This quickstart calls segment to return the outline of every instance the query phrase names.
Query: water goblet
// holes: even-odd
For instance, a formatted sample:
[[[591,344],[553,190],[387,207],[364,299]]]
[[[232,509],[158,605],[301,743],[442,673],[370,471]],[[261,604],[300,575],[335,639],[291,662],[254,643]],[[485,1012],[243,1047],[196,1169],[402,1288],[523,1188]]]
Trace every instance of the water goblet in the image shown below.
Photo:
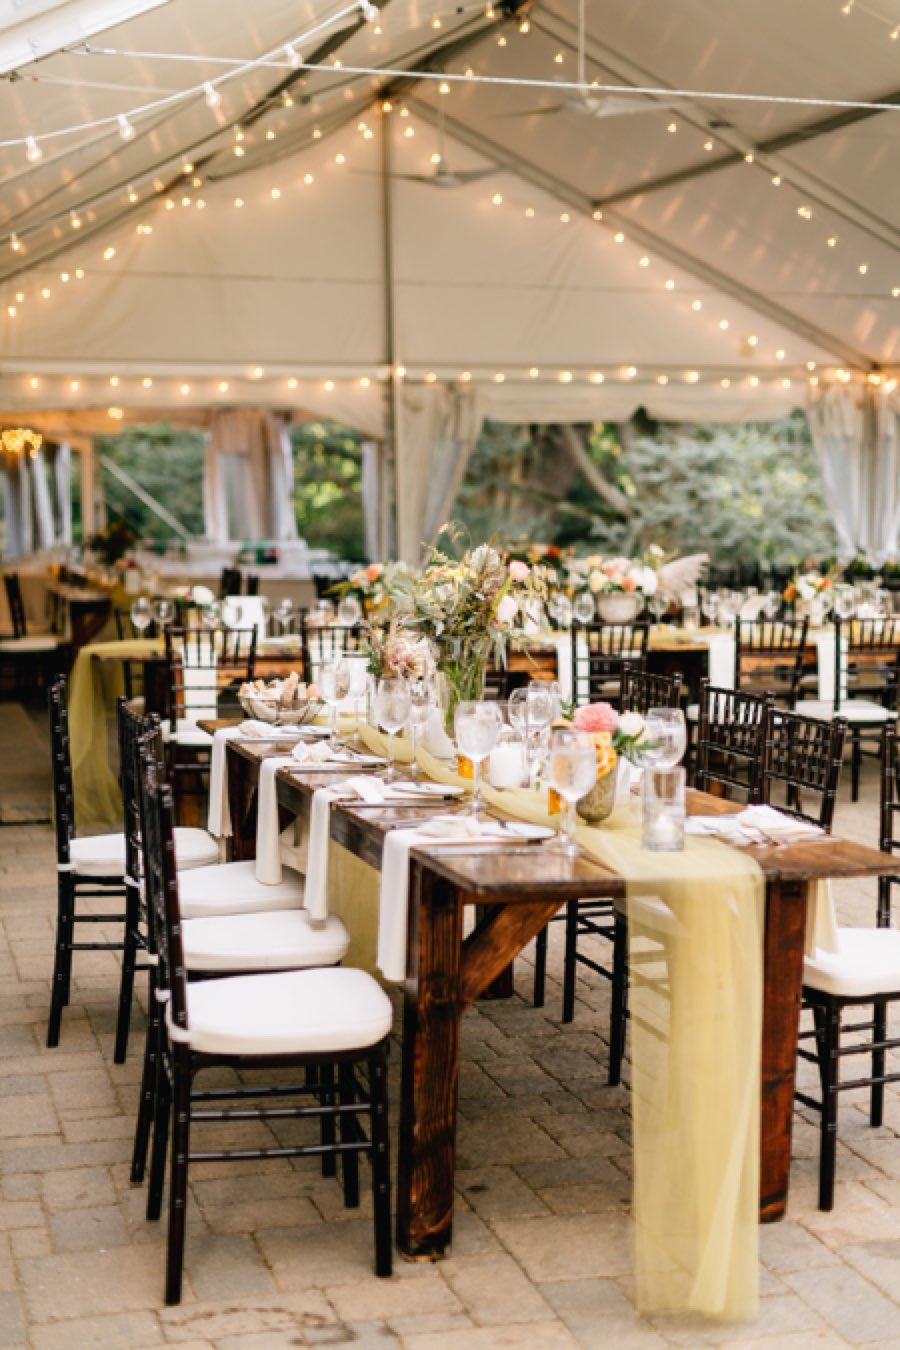
[[[319,670],[317,684],[322,697],[330,709],[330,733],[329,744],[332,750],[337,749],[337,719],[338,705],[349,695],[352,675],[350,667],[343,661],[323,663]]]
[[[143,633],[153,620],[153,608],[149,599],[145,597],[140,597],[133,602],[130,609],[130,616],[133,627],[139,633]]]
[[[575,620],[582,625],[587,625],[594,620],[596,613],[596,605],[595,596],[588,590],[580,592],[575,599],[573,607],[573,615]]]
[[[597,775],[597,752],[593,740],[585,734],[566,728],[556,730],[552,733],[547,767],[549,782],[564,802],[563,827],[557,846],[570,857],[578,853],[575,837],[575,803],[595,786]]]
[[[852,585],[845,583],[840,583],[834,587],[833,596],[833,608],[835,616],[843,621],[852,618],[856,610],[856,592]]]
[[[427,679],[417,677],[409,681],[410,712],[409,717],[412,745],[412,756],[410,776],[414,781],[421,777],[417,756],[419,736],[426,726],[433,710],[437,705],[437,694],[433,682]]]
[[[202,625],[209,630],[213,630],[222,625],[222,602],[217,600],[203,607],[200,616]]]
[[[707,590],[703,592],[703,596],[701,608],[704,615],[708,620],[711,625],[715,626],[717,622],[719,611],[720,597],[719,592],[711,590]]]
[[[362,607],[358,598],[352,594],[348,594],[341,599],[337,608],[337,620],[340,625],[350,627],[356,626],[362,618]]]
[[[391,782],[398,776],[394,766],[394,737],[406,724],[410,715],[410,697],[408,685],[405,679],[394,677],[386,677],[379,680],[376,691],[374,709],[376,719],[381,728],[388,734],[388,765],[386,780]]]
[[[661,707],[650,707],[645,718],[645,736],[647,750],[637,749],[642,763],[664,768],[671,768],[680,763],[687,749],[687,730],[683,711],[679,708]]]
[[[501,722],[501,714],[498,703],[480,700],[459,702],[455,712],[454,725],[459,752],[473,763],[473,792],[471,812],[477,818],[481,810],[481,764],[489,756],[499,737]]]
[[[175,615],[175,608],[174,604],[170,599],[164,598],[158,598],[153,602],[152,607],[153,618],[160,627],[164,629],[168,625],[173,622]]]

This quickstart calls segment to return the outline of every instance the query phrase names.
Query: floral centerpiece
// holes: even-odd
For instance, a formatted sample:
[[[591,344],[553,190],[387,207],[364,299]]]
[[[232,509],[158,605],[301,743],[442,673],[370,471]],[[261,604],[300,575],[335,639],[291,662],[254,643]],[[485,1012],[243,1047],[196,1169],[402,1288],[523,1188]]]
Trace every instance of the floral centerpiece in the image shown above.
[[[599,615],[608,622],[627,622],[636,618],[646,599],[655,593],[659,585],[658,567],[663,555],[661,550],[652,549],[642,558],[629,558],[622,556],[606,558],[601,555],[590,555],[582,559],[574,559],[568,568],[575,588],[587,588],[597,598]]]
[[[341,599],[352,595],[358,599],[364,614],[371,619],[387,618],[390,610],[395,583],[402,576],[415,576],[414,571],[408,564],[401,562],[374,562],[353,572],[348,578],[335,584],[330,590]]]
[[[607,818],[614,807],[618,761],[621,757],[633,763],[639,762],[640,754],[648,748],[645,720],[639,713],[628,711],[618,712],[606,701],[579,707],[574,713],[573,724],[576,729],[590,736],[594,743],[597,756],[597,782],[590,792],[578,801],[576,808],[579,815],[589,823],[597,823]]]
[[[809,603],[821,596],[832,588],[838,574],[837,569],[831,569],[825,572],[814,569],[810,569],[803,571],[797,571],[786,587],[783,594],[785,601],[790,602],[798,601]]]
[[[508,546],[505,552],[508,562],[520,561],[528,565],[536,582],[542,583],[548,590],[566,589],[569,584],[568,570],[570,562],[574,555],[572,547],[564,549],[556,545],[541,543],[522,543]]]
[[[362,639],[362,650],[368,658],[368,669],[375,678],[392,677],[411,679],[427,678],[433,674],[435,666],[434,652],[427,638],[410,630],[401,616],[394,614],[386,626],[369,623],[364,624]]]
[[[499,550],[487,543],[466,550],[458,560],[437,547],[433,548],[419,578],[401,575],[394,580],[391,596],[394,610],[406,631],[427,638],[435,655],[436,670],[446,678],[445,714],[448,731],[452,729],[454,712],[459,701],[482,698],[488,663],[503,667],[509,645],[522,645],[526,639],[527,602],[542,593],[541,583],[534,577],[530,566],[520,558],[507,562]],[[461,536],[458,530],[448,525],[442,532],[454,540]]]

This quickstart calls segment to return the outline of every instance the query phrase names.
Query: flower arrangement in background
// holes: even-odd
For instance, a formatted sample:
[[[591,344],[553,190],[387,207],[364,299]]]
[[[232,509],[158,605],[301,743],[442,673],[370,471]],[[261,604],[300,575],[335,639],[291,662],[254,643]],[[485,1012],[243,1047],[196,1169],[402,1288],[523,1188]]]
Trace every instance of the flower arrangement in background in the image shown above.
[[[36,455],[43,442],[43,438],[41,434],[27,428],[4,429],[0,434],[0,444],[5,454],[17,457],[27,452],[32,456]]]
[[[629,559],[622,557],[606,559],[594,556],[583,560],[588,588],[594,595],[629,594],[635,593],[647,597],[654,595],[659,585],[657,569],[640,559]]]
[[[389,620],[392,603],[393,587],[400,576],[414,576],[415,572],[408,564],[401,562],[386,563],[374,562],[355,571],[347,578],[337,583],[330,590],[341,599],[354,595],[359,601],[365,615],[371,619]]]
[[[810,569],[797,572],[785,588],[782,598],[789,603],[796,601],[811,602],[832,588],[840,573],[840,569],[835,567],[824,572],[814,569]]]

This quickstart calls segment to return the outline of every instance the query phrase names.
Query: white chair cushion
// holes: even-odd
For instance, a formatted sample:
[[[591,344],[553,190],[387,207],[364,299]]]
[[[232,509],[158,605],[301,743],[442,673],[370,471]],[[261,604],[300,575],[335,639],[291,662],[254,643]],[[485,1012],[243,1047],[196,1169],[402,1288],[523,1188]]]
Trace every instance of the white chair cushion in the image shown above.
[[[194,1050],[210,1054],[237,1055],[283,1055],[361,1050],[378,1043],[388,1034],[392,1024],[392,1004],[373,977],[358,969],[338,967],[272,974],[247,975],[190,984],[187,989],[190,1044]],[[167,1022],[171,1030],[171,1004],[167,1004]]]
[[[864,724],[880,724],[897,719],[897,713],[892,711],[873,701],[865,699],[849,699],[843,702],[836,711],[833,703],[819,700],[801,700],[796,705],[794,711],[805,716],[828,721],[834,720],[836,716],[845,717],[849,723]]]
[[[313,927],[305,910],[296,909],[186,920],[181,927],[187,971],[232,973],[273,970],[289,970],[336,965],[345,958],[349,944],[349,936],[343,922],[336,916],[329,916],[322,927]]]
[[[695,722],[699,722],[699,703],[692,703],[687,706],[685,715],[688,721]]]
[[[11,655],[22,654],[33,654],[54,651],[60,646],[62,639],[53,635],[30,635],[18,638],[8,638],[0,639],[0,653],[6,653]]]
[[[250,914],[266,911],[302,909],[304,897],[304,879],[300,874],[284,867],[282,881],[276,885],[265,884],[255,878],[255,862],[251,860],[195,868],[179,877],[179,897],[183,919],[194,919],[230,915]]]
[[[822,992],[847,997],[864,997],[900,991],[900,932],[890,929],[866,928],[838,928],[838,950],[834,954],[817,948],[814,956],[804,959],[804,985]]]
[[[176,745],[186,748],[208,749],[212,747],[213,739],[209,734],[200,728],[189,724],[185,724],[176,730],[174,737],[169,737]]]
[[[123,876],[125,868],[125,837],[123,832],[79,837],[71,841],[70,858],[76,875],[103,877]],[[218,846],[214,838],[204,830],[191,827],[175,827],[176,864],[179,870],[204,867],[218,860],[219,855]]]

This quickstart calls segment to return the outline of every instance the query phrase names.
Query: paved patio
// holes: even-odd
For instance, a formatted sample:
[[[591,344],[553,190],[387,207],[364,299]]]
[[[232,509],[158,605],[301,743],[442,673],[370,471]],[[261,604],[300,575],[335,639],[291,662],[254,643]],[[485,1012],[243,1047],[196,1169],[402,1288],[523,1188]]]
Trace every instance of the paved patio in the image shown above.
[[[128,1064],[111,1063],[117,962],[106,954],[81,954],[59,1049],[44,1048],[54,905],[53,849],[49,826],[0,826],[0,1345],[58,1348],[162,1345],[270,1348],[351,1344],[358,1350],[489,1350],[512,1347],[720,1345],[900,1347],[900,1101],[890,1088],[886,1127],[871,1131],[860,1103],[842,1104],[836,1209],[826,1216],[816,1210],[816,1134],[812,1124],[796,1119],[791,1209],[788,1221],[762,1230],[762,1301],[756,1324],[729,1328],[641,1320],[633,1308],[629,1264],[629,1094],[605,1087],[608,990],[603,981],[581,982],[575,1025],[559,1026],[559,930],[554,936],[547,1008],[530,1007],[530,965],[519,961],[516,1000],[479,1006],[465,1019],[457,1209],[453,1254],[438,1265],[398,1263],[393,1281],[374,1279],[369,1211],[344,1212],[338,1187],[305,1160],[193,1166],[184,1303],[176,1309],[162,1307],[164,1228],[143,1218],[144,1191],[129,1184],[129,1162],[143,1019],[138,1015]],[[836,829],[874,844],[878,771],[867,765],[864,803],[851,808],[843,792]],[[837,891],[843,921],[873,922],[874,884],[848,882]],[[233,1144],[271,1133],[253,1124],[228,1130]]]

